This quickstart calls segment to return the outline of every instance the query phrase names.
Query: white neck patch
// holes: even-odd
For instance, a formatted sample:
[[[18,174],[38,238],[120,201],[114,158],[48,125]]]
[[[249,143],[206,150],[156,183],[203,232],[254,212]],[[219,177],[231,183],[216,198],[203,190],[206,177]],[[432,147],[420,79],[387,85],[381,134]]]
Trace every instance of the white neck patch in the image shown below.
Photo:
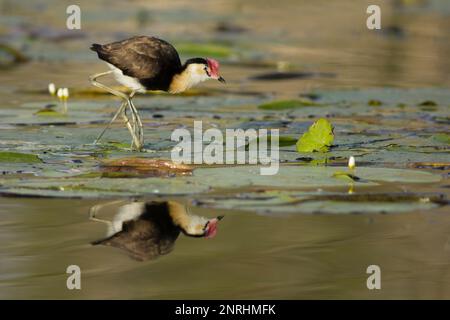
[[[206,73],[204,69],[205,66],[202,64],[189,64],[184,72],[186,72],[188,76],[186,80],[187,80],[187,86],[186,90],[200,83],[209,79],[209,77]]]
[[[184,71],[180,74],[176,76],[174,83],[171,85],[170,92],[175,93],[182,92],[200,83],[211,78],[206,74],[204,69],[206,65],[193,63],[188,65]]]
[[[209,220],[204,217],[195,215],[189,215],[190,220],[186,230],[185,230],[188,234],[193,235],[201,235],[203,232],[203,228]]]

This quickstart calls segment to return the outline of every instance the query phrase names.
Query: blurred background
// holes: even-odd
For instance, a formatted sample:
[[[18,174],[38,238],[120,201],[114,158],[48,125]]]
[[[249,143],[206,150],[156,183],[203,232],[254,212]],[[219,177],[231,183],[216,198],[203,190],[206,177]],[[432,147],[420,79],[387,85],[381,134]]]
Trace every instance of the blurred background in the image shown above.
[[[66,25],[66,9],[70,1],[30,1],[2,0],[0,4],[0,33],[1,93],[6,94],[18,87],[28,89],[45,88],[49,80],[71,86],[88,86],[87,75],[106,68],[98,61],[96,55],[88,49],[92,42],[105,43],[137,35],[155,35],[175,44],[183,59],[194,56],[211,56],[219,59],[230,90],[255,90],[287,95],[322,87],[395,86],[399,87],[448,86],[450,70],[450,2],[443,0],[322,1],[283,0],[277,1],[256,0],[190,1],[177,0],[169,1],[77,1],[81,9],[81,30],[67,30]],[[367,7],[371,4],[380,5],[382,13],[382,30],[370,30],[366,27]],[[271,72],[293,72],[293,74],[278,78]]]

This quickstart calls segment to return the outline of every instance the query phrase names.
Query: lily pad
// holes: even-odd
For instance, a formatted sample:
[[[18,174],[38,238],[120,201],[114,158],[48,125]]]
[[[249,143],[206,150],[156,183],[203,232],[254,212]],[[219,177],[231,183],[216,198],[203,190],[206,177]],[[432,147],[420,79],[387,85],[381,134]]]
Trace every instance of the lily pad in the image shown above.
[[[347,179],[345,180],[353,181],[357,181],[361,180],[359,177],[349,172],[342,171],[338,171],[333,174],[333,177],[338,178]]]
[[[280,166],[278,172],[274,175],[261,175],[260,166],[239,166],[232,169],[233,175],[230,174],[230,168],[201,168],[195,169],[192,178],[194,181],[203,183],[215,188],[257,187],[308,189],[320,187],[341,186],[348,186],[348,180],[342,179],[336,179],[332,176],[337,172],[345,171],[347,167],[326,167],[294,166],[290,165],[288,166]],[[388,182],[409,183],[435,183],[441,180],[440,176],[432,173],[415,170],[383,168],[378,168],[358,167],[356,173],[362,181],[354,181],[355,185],[367,186],[380,184]]]
[[[450,135],[445,133],[438,133],[440,134],[436,134],[431,137],[432,139],[432,140],[445,144],[450,145]]]
[[[229,57],[233,52],[231,48],[227,46],[220,44],[207,44],[185,43],[181,43],[176,45],[177,50],[181,55],[192,56],[198,56],[213,57],[222,58]]]
[[[368,101],[368,105],[371,106],[380,106],[384,104],[379,100],[375,99],[374,99],[372,99]]]
[[[0,152],[0,162],[13,163],[40,163],[42,162],[37,155],[31,154],[12,152]]]
[[[91,179],[83,178],[69,178],[67,179],[8,179],[0,180],[0,193],[6,194],[23,195],[45,197],[65,197],[88,198],[117,197],[143,196],[146,195],[184,195],[203,192],[209,188],[205,185],[186,180],[169,179],[159,178],[147,178],[143,179],[133,178],[95,178]]]
[[[204,206],[219,209],[230,209],[255,212],[265,215],[296,214],[371,214],[377,213],[382,214],[397,213],[415,210],[428,210],[439,206],[447,200],[439,195],[393,193],[366,193],[350,194],[319,192],[277,191],[275,192],[257,192],[233,195],[235,197],[214,197],[206,199],[198,199],[197,204]]]
[[[307,132],[302,135],[296,144],[298,152],[327,152],[332,144],[334,140],[333,128],[329,121],[323,118],[318,120],[309,128]]]
[[[319,106],[321,105],[312,101],[306,100],[278,100],[280,101],[275,101],[259,105],[258,108],[264,110],[282,110],[298,108],[304,107]]]

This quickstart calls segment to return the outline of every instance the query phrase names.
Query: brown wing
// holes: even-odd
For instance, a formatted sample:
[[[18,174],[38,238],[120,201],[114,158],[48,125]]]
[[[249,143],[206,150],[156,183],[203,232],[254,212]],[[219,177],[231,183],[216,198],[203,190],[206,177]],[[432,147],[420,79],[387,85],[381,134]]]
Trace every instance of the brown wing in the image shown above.
[[[108,238],[96,241],[91,244],[98,245],[100,244],[119,248],[127,251],[132,258],[142,261],[156,258],[161,255],[166,254],[172,250],[175,241],[178,236],[179,230],[170,234],[162,234],[160,230],[156,229],[154,224],[139,219],[138,221],[128,221],[123,223],[123,230],[115,234]]]
[[[99,58],[113,65],[122,70],[125,75],[141,79],[157,79],[169,75],[171,76],[180,70],[181,66],[181,62],[178,54],[176,50],[172,45],[165,41],[154,37],[140,36],[138,37],[133,37],[129,39],[104,45],[93,44],[90,49],[98,53]]]
[[[168,207],[167,202],[150,202],[146,204],[144,212],[139,216],[137,220],[130,220],[122,222],[122,230],[105,239],[103,239],[92,242],[93,245],[105,245],[119,248],[127,251],[132,258],[139,260],[146,260],[153,259],[161,255],[166,254],[171,251],[180,232],[180,229],[174,225],[171,217],[168,211]]]

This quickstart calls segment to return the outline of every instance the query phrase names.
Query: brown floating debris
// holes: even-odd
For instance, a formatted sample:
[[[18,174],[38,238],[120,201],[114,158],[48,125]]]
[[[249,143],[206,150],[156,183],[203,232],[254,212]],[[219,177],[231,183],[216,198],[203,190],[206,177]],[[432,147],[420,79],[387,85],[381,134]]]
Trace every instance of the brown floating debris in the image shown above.
[[[187,165],[175,163],[169,160],[161,159],[137,158],[120,158],[122,159],[117,159],[105,161],[102,164],[102,169],[108,172],[132,172],[141,174],[145,177],[152,176],[158,177],[165,176],[178,176],[191,175],[192,173],[193,167]]]

